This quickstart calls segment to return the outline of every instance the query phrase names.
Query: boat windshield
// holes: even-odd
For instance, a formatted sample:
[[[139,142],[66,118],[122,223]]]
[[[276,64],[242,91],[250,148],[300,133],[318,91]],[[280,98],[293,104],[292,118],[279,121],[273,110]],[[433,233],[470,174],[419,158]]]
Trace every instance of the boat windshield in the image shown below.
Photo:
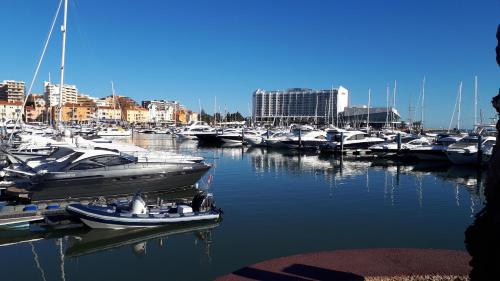
[[[456,148],[460,148],[473,146],[477,146],[478,141],[477,137],[467,137],[465,138],[464,138],[454,144],[453,145],[452,147]]]
[[[401,139],[401,143],[409,143],[409,142],[417,139],[418,138],[410,137],[405,137]]]

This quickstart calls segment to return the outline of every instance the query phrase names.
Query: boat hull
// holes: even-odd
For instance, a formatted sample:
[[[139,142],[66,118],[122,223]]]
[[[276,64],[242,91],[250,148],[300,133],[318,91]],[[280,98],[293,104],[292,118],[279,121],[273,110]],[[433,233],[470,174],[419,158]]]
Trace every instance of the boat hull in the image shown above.
[[[106,212],[100,212],[94,211],[87,207],[79,204],[72,204],[67,207],[67,212],[81,219],[83,223],[92,228],[113,229],[138,228],[156,227],[168,225],[173,225],[181,223],[200,221],[214,221],[219,219],[221,215],[217,212],[195,213],[189,215],[178,215],[174,217],[162,217],[160,218],[152,216],[141,216],[143,217],[136,216],[124,217],[113,214],[106,214]]]
[[[202,163],[194,165],[191,164],[189,169],[179,167],[175,169],[157,168],[150,169],[146,172],[133,169],[117,172],[109,173],[105,176],[97,174],[92,174],[80,175],[68,173],[62,175],[41,177],[29,190],[32,201],[41,201],[59,199],[74,199],[93,198],[101,196],[113,196],[134,194],[138,191],[147,192],[165,192],[181,190],[192,186],[209,170],[210,166]]]
[[[447,151],[446,154],[448,158],[453,164],[462,165],[474,165],[478,164],[478,158],[477,151],[475,152],[463,152],[451,151]]]
[[[409,150],[408,155],[413,156],[423,161],[449,161],[448,157],[444,151],[436,150],[425,150],[413,151]]]

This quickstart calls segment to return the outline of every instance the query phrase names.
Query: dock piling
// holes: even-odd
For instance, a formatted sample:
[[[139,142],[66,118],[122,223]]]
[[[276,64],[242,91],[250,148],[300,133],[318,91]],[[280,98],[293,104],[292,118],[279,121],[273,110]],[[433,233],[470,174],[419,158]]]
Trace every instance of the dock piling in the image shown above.
[[[401,148],[401,133],[398,133],[397,136],[397,149],[398,153],[400,152]]]
[[[343,153],[344,149],[344,132],[341,132],[340,135],[341,153]]]
[[[477,142],[478,140],[477,147],[478,145],[477,156],[477,165],[481,165],[482,161],[482,136],[480,135],[479,134]]]

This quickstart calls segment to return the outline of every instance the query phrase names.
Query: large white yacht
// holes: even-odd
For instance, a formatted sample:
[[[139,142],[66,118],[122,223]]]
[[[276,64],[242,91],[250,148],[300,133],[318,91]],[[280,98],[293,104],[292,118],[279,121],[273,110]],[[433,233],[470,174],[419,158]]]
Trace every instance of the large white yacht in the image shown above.
[[[448,136],[440,138],[432,144],[428,145],[418,146],[410,148],[410,150],[406,153],[410,156],[416,157],[417,159],[427,161],[431,161],[435,160],[440,161],[449,161],[445,151],[451,145],[461,140],[465,136],[461,135],[456,135],[454,136]]]
[[[187,126],[183,128],[178,132],[177,131],[176,136],[180,139],[191,139],[193,140],[198,139],[197,135],[206,134],[214,135],[216,134],[216,130],[203,121],[192,121]]]
[[[17,159],[7,154],[10,165],[3,169],[4,175],[15,182],[17,177],[29,178],[31,184],[25,188],[29,193],[30,199],[36,201],[42,200],[86,198],[90,197],[133,194],[138,190],[145,192],[156,191],[170,191],[191,186],[195,184],[211,166],[202,162],[188,161],[166,161],[154,159],[145,162],[133,156],[109,150],[61,147],[48,156],[40,159],[33,159],[26,162]]]
[[[430,145],[431,143],[427,138],[419,136],[415,137],[405,137],[401,138],[401,146],[399,151],[397,142],[386,142],[374,145],[369,148],[373,154],[380,157],[393,156],[397,154],[402,151],[406,152],[413,148],[423,146]]]
[[[454,164],[463,165],[471,165],[480,164],[480,165],[488,163],[491,156],[492,150],[496,143],[496,137],[488,136],[482,137],[481,143],[479,145],[479,140],[477,135],[473,135],[465,137],[456,143],[449,146],[446,150],[446,155],[450,161]],[[478,155],[478,146],[481,145],[482,154],[480,159]]]
[[[346,131],[338,132],[329,132],[327,136],[329,141],[320,147],[321,152],[325,153],[332,152],[339,149],[342,144],[344,149],[366,149],[376,144],[382,143],[386,140],[377,137],[373,137],[366,133],[361,131]]]

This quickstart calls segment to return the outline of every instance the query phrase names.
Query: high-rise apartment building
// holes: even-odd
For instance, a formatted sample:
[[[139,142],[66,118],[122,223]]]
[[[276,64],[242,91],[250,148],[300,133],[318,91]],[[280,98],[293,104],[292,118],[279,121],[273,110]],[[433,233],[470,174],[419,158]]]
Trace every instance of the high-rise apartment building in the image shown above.
[[[23,81],[5,80],[0,84],[0,101],[15,102],[24,102],[25,92],[25,82]]]
[[[258,89],[253,94],[253,110],[252,114],[254,122],[263,123],[284,124],[288,124],[296,122],[302,123],[329,124],[336,124],[339,115],[348,105],[348,90],[341,86],[337,89],[321,90],[316,90],[301,88],[295,88],[282,91],[266,91]]]
[[[44,95],[49,107],[59,106],[59,84],[53,84],[49,82],[44,82]],[[78,103],[78,91],[75,85],[69,85],[65,84],[63,88],[62,104],[64,105],[67,103]]]

